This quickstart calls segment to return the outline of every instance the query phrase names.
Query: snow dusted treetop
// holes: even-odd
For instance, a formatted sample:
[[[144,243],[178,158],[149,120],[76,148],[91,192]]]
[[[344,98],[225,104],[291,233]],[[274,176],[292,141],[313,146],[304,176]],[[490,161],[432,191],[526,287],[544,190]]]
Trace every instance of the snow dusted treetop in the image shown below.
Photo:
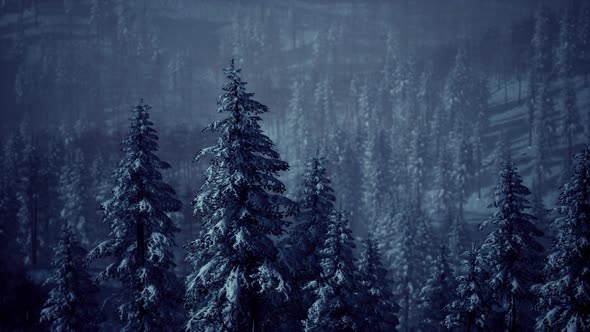
[[[288,169],[288,164],[281,160],[270,139],[262,133],[259,123],[261,119],[259,115],[268,111],[267,107],[252,99],[253,94],[245,91],[246,82],[242,81],[232,59],[230,67],[223,70],[228,80],[218,101],[218,112],[227,115],[224,119],[210,124],[207,129],[220,135],[215,145],[202,150],[197,159],[211,155],[211,164],[205,173],[206,178],[199,195],[194,199],[195,213],[202,216],[203,223],[200,237],[191,243],[188,260],[194,265],[195,271],[187,279],[187,305],[190,311],[186,330],[227,331],[242,331],[272,326],[277,318],[270,310],[278,308],[277,303],[286,300],[288,290],[277,262],[278,251],[270,236],[281,236],[286,222],[282,218],[292,214],[293,206],[282,194],[285,190],[283,183],[278,179],[279,173]]]
[[[329,216],[333,209],[335,199],[326,167],[327,160],[325,158],[316,156],[307,161],[304,175],[303,186],[300,195],[299,212],[296,218],[297,223],[293,226],[288,239],[284,242],[290,254],[292,261],[286,262],[291,266],[293,271],[309,279],[315,277],[321,269],[319,265],[319,258],[315,254],[323,244],[328,227],[329,221]]]
[[[492,217],[483,223],[482,227],[491,224],[497,228],[489,234],[482,246],[482,251],[485,262],[490,271],[490,285],[495,291],[496,299],[506,312],[505,322],[508,329],[512,331],[521,324],[526,312],[526,303],[531,300],[531,286],[540,280],[537,267],[541,259],[542,246],[535,238],[544,234],[533,224],[534,217],[523,211],[529,208],[529,202],[526,197],[530,194],[529,189],[522,184],[522,180],[513,162],[509,159],[503,163],[499,181],[495,193],[495,201],[489,206],[496,209]]]
[[[334,207],[335,198],[326,167],[327,160],[316,155],[308,160],[306,164],[302,189],[300,195],[299,208],[300,210],[296,217],[296,223],[290,231],[289,236],[284,242],[284,261],[289,267],[294,283],[304,286],[317,277],[321,271],[320,262],[321,258],[319,253],[323,245],[327,233],[330,215]],[[303,304],[307,310],[310,304],[306,299]]]
[[[590,144],[576,157],[577,163],[573,170],[573,174],[569,182],[564,185],[558,200],[556,211],[560,216],[553,222],[553,226],[557,228],[557,234],[553,246],[546,263],[545,270],[548,281],[539,287],[539,302],[544,314],[537,320],[537,330],[542,331],[590,331],[590,270],[588,263],[590,256]]]
[[[358,305],[358,292],[360,288],[355,269],[353,250],[355,246],[351,231],[348,227],[348,221],[342,212],[334,211],[330,217],[330,223],[324,244],[321,252],[322,258],[321,263],[322,271],[316,280],[309,283],[306,287],[313,290],[316,297],[315,301],[308,311],[308,318],[304,323],[305,331],[358,331],[360,321]]]
[[[44,308],[41,312],[41,321],[49,323],[51,331],[60,332],[97,331],[97,307],[94,297],[98,289],[93,283],[89,274],[84,267],[84,262],[87,252],[75,237],[68,223],[64,223],[60,240],[56,248],[54,260],[52,264],[55,269],[53,274],[45,283],[53,285]]]
[[[381,260],[381,254],[376,240],[369,234],[366,240],[363,241],[364,249],[358,261],[361,287],[360,298],[361,304],[359,308],[363,313],[363,326],[360,330],[373,331],[395,331],[398,324],[398,319],[396,314],[399,310],[399,306],[394,301],[394,296],[392,292],[393,287],[392,282],[387,276],[388,271],[383,266]]]
[[[164,182],[160,171],[170,168],[169,164],[159,159],[154,153],[158,150],[157,135],[149,116],[150,106],[141,103],[134,108],[129,134],[124,141],[125,156],[114,175],[116,183],[112,198],[103,203],[104,217],[103,222],[108,223],[111,229],[108,239],[97,246],[89,255],[89,259],[112,257],[113,261],[98,275],[101,280],[112,278],[120,281],[124,285],[117,295],[119,316],[123,323],[123,331],[151,331],[178,330],[175,324],[178,311],[177,303],[180,299],[177,293],[179,286],[173,271],[174,266],[172,249],[175,245],[173,234],[179,230],[167,213],[181,210],[181,203],[175,197],[175,192],[170,185]]]

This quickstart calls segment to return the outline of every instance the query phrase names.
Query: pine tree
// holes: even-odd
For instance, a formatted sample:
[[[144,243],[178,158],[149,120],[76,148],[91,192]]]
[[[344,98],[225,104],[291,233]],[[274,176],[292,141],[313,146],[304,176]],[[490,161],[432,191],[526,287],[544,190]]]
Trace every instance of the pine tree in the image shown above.
[[[445,246],[441,246],[438,254],[433,264],[430,276],[426,282],[425,286],[420,291],[418,308],[419,307],[421,314],[421,321],[420,325],[424,331],[440,331],[444,330],[443,325],[445,318],[444,309],[451,301],[451,295],[454,289],[453,285],[452,272],[448,262],[448,250]]]
[[[563,119],[562,130],[567,148],[567,154],[566,156],[568,163],[573,156],[573,145],[577,129],[580,127],[578,121],[579,117],[577,109],[577,97],[574,78],[576,66],[576,55],[578,52],[578,46],[576,32],[577,28],[575,15],[572,9],[569,8],[564,11],[560,20],[559,43],[556,54],[556,64],[560,79],[564,81],[565,87],[565,95],[563,108],[565,115]]]
[[[360,303],[358,308],[361,312],[362,318],[359,328],[360,331],[397,331],[396,327],[398,323],[397,313],[400,307],[395,303],[394,296],[392,292],[393,286],[392,282],[387,276],[388,272],[383,266],[381,260],[381,254],[376,241],[369,232],[367,239],[363,241],[364,250],[361,254],[358,262],[360,283],[361,287],[359,299]]]
[[[389,138],[385,130],[380,130],[375,135],[371,135],[367,143],[363,160],[362,185],[362,200],[364,213],[364,217],[367,229],[371,229],[378,219],[383,217],[383,212],[388,203],[389,199],[388,193],[391,189],[391,177],[389,173],[389,166],[391,155]]]
[[[416,310],[416,304],[418,300],[419,287],[424,283],[427,275],[432,253],[432,239],[428,227],[428,221],[420,211],[412,213],[407,202],[404,209],[402,205],[397,213],[390,209],[390,215],[380,221],[376,234],[380,242],[384,244],[384,253],[394,281],[394,293],[399,296],[400,314],[400,330],[409,331],[413,329],[415,323],[418,319]]]
[[[155,154],[158,149],[158,137],[149,116],[150,106],[142,103],[133,108],[129,134],[124,141],[125,155],[114,174],[115,186],[112,197],[101,205],[104,213],[103,222],[110,226],[109,239],[100,244],[88,254],[90,260],[107,257],[111,257],[112,261],[99,275],[99,280],[114,279],[120,281],[123,287],[116,294],[119,317],[123,324],[122,331],[152,331],[177,330],[180,297],[178,293],[179,283],[173,271],[175,266],[172,250],[175,245],[174,235],[178,230],[168,213],[180,211],[182,205],[175,197],[175,192],[163,179],[161,171],[170,168],[169,164],[159,159]]]
[[[306,285],[317,277],[321,271],[321,257],[319,252],[323,246],[328,229],[329,217],[332,212],[335,199],[334,194],[326,168],[327,160],[322,157],[316,156],[309,159],[306,165],[302,189],[299,200],[299,212],[295,218],[295,224],[291,229],[288,236],[281,245],[283,249],[283,260],[289,268],[292,281],[292,288],[297,291],[292,296],[298,299],[294,301],[300,306],[300,313],[295,316],[300,316],[300,320],[305,319],[306,311],[313,302],[313,295],[303,289]]]
[[[537,105],[535,109],[535,115],[533,127],[533,147],[535,174],[537,183],[542,189],[546,182],[547,176],[550,174],[549,165],[551,154],[551,148],[554,129],[550,120],[550,116],[554,110],[554,101],[550,89],[548,79],[539,87]]]
[[[479,250],[473,243],[471,249],[465,252],[461,261],[460,267],[457,272],[457,287],[452,301],[445,309],[448,313],[443,324],[450,330],[456,327],[469,332],[474,331],[485,331],[488,318],[488,312],[491,304],[486,283],[487,277],[486,272],[482,269],[480,261]]]
[[[228,81],[223,88],[223,92],[218,101],[218,112],[226,114],[226,118],[208,125],[208,130],[220,133],[216,144],[201,151],[199,157],[211,156],[211,164],[206,173],[206,178],[200,193],[194,200],[196,214],[202,216],[202,229],[199,238],[190,244],[188,260],[196,269],[187,279],[186,303],[189,310],[189,320],[186,326],[187,330],[221,331],[259,329],[276,326],[280,315],[275,312],[288,295],[288,286],[285,281],[283,268],[277,261],[278,251],[270,237],[283,235],[284,217],[292,214],[292,204],[282,195],[286,189],[278,178],[279,173],[288,170],[288,164],[280,159],[279,155],[273,148],[273,143],[260,129],[260,115],[268,111],[266,106],[252,99],[253,94],[245,91],[245,84],[239,76],[241,70],[236,68],[232,59],[230,67],[223,70]]]
[[[534,124],[537,119],[536,111],[539,107],[539,98],[540,86],[544,84],[548,86],[549,77],[552,71],[553,65],[552,56],[553,58],[551,38],[550,15],[549,9],[541,5],[535,14],[535,19],[534,34],[531,42],[532,54],[532,61],[529,73],[529,98],[528,102],[529,124],[529,145],[532,145],[533,139]]]
[[[590,255],[590,226],[588,215],[590,208],[590,146],[587,146],[581,154],[577,155],[572,177],[562,188],[555,211],[559,216],[553,221],[553,227],[557,228],[557,233],[551,250],[548,256],[544,270],[546,275],[546,281],[538,289],[539,306],[542,310],[542,315],[538,317],[536,326],[539,331],[585,331],[590,330],[590,271],[587,266]]]
[[[287,117],[290,136],[293,140],[284,148],[287,148],[289,160],[299,160],[309,150],[308,148],[311,144],[308,129],[308,125],[303,103],[304,82],[301,80],[294,80],[291,85],[291,98],[289,101]]]
[[[82,212],[84,198],[82,192],[83,190],[82,175],[84,168],[82,151],[78,147],[71,156],[67,159],[60,172],[58,196],[62,207],[60,214],[61,222],[66,222],[70,223],[81,237],[81,242],[87,246],[89,242],[89,236],[85,217]]]
[[[90,275],[83,266],[87,252],[76,238],[69,224],[65,222],[62,228],[62,234],[55,251],[55,257],[52,264],[55,269],[53,274],[45,283],[53,285],[41,314],[41,321],[49,324],[50,332],[98,331],[97,311],[98,307],[95,298],[98,289],[91,279]]]
[[[503,163],[502,169],[495,193],[495,201],[489,206],[496,210],[490,219],[486,220],[481,227],[492,225],[496,228],[487,237],[481,249],[486,269],[490,272],[489,284],[494,290],[495,298],[505,316],[505,328],[509,331],[516,331],[522,326],[528,325],[526,320],[532,295],[530,287],[541,280],[537,266],[540,259],[540,254],[543,250],[542,245],[537,242],[536,237],[544,235],[533,222],[534,217],[524,211],[529,208],[529,202],[526,197],[530,194],[529,189],[524,185],[513,162],[509,160]]]
[[[583,2],[583,3],[579,9],[577,35],[577,41],[579,48],[577,53],[576,64],[577,64],[576,68],[580,70],[584,75],[584,81],[587,86],[588,82],[588,77],[590,73],[590,6],[587,2]]]
[[[353,251],[355,247],[351,231],[348,227],[348,221],[342,212],[335,212],[330,215],[330,222],[323,247],[320,253],[322,257],[321,264],[322,270],[319,278],[309,283],[306,287],[312,290],[315,295],[315,301],[308,311],[308,316],[304,323],[305,331],[357,331],[360,327],[360,320],[358,308],[359,303],[357,294],[360,288],[355,269]]]

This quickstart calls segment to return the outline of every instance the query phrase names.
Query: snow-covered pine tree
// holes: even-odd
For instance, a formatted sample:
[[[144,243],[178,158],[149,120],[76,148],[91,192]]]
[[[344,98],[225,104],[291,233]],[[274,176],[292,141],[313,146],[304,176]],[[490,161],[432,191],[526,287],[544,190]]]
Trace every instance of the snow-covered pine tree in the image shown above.
[[[588,82],[588,77],[590,73],[590,6],[587,2],[583,2],[578,12],[578,19],[577,38],[579,51],[577,53],[576,64],[576,68],[580,70],[584,75],[584,81],[587,86]]]
[[[95,298],[98,288],[93,282],[84,265],[87,252],[76,238],[68,222],[64,222],[61,236],[55,251],[55,256],[52,264],[55,270],[52,276],[45,283],[53,286],[44,307],[41,312],[41,322],[46,322],[49,326],[50,331],[57,332],[92,331],[98,331],[98,325],[97,312],[98,306]]]
[[[314,295],[308,290],[303,289],[307,284],[317,278],[321,271],[321,258],[320,251],[323,246],[328,229],[330,215],[333,211],[335,199],[326,167],[327,162],[325,158],[316,155],[307,161],[302,188],[299,198],[299,211],[295,218],[295,225],[290,229],[288,237],[280,244],[283,249],[281,258],[289,269],[292,282],[291,286],[294,290],[292,303],[296,303],[295,315],[299,321],[305,319],[307,310],[314,301]]]
[[[486,282],[487,278],[486,272],[481,267],[479,252],[479,248],[472,242],[471,249],[465,252],[459,268],[457,272],[457,287],[452,301],[445,309],[448,313],[444,321],[444,325],[450,330],[457,328],[470,332],[473,331],[485,331],[490,305],[488,289]]]
[[[438,254],[435,259],[431,271],[430,276],[420,291],[418,309],[419,307],[421,322],[419,324],[424,331],[444,331],[444,326],[445,314],[444,309],[451,301],[454,288],[452,271],[448,262],[448,249],[444,245],[440,247]]]
[[[355,246],[351,231],[348,227],[348,221],[342,211],[334,211],[331,215],[327,234],[321,253],[322,258],[321,263],[322,270],[317,279],[309,283],[306,287],[312,290],[315,295],[315,301],[309,309],[307,318],[304,323],[305,331],[356,331],[360,329],[361,318],[358,306],[359,302],[358,294],[360,287],[356,272],[353,251]]]
[[[122,282],[122,287],[116,294],[118,315],[123,325],[122,331],[177,331],[179,327],[180,284],[173,271],[175,265],[172,250],[175,245],[174,236],[178,229],[168,213],[180,211],[181,203],[176,198],[174,189],[164,181],[161,171],[170,168],[169,164],[159,159],[155,154],[158,149],[158,137],[149,116],[150,105],[141,103],[133,108],[129,134],[123,143],[125,154],[114,174],[115,186],[112,197],[101,205],[104,213],[103,222],[110,226],[109,239],[101,243],[89,253],[89,260],[111,256],[112,260],[98,276],[99,280],[114,279]]]
[[[61,222],[66,222],[70,223],[80,237],[81,242],[87,246],[89,242],[89,236],[85,218],[82,212],[84,198],[82,192],[83,188],[82,173],[84,170],[83,155],[80,148],[76,148],[66,160],[61,169],[59,181],[58,197],[62,208],[60,212]]]
[[[399,297],[400,313],[400,331],[410,331],[416,327],[414,323],[418,320],[416,306],[420,286],[424,283],[428,273],[428,268],[432,258],[432,240],[428,227],[428,219],[419,211],[412,213],[410,202],[406,202],[407,208],[401,207],[399,213],[391,210],[388,217],[381,220],[376,235],[380,242],[384,244],[384,252],[394,283],[394,292]]]
[[[573,146],[576,133],[580,127],[579,122],[579,117],[577,109],[577,96],[574,79],[576,64],[576,55],[578,52],[578,42],[576,34],[577,27],[575,14],[572,8],[565,9],[559,22],[560,29],[559,34],[559,39],[556,52],[556,65],[559,77],[563,81],[565,85],[564,91],[565,95],[563,107],[564,113],[562,128],[563,136],[567,147],[566,156],[568,168],[573,154]]]
[[[283,218],[292,214],[292,204],[282,195],[286,188],[278,178],[279,173],[287,170],[289,166],[273,148],[273,143],[260,129],[260,115],[268,111],[266,106],[252,99],[253,94],[245,91],[245,83],[240,77],[240,69],[236,68],[232,59],[230,66],[223,70],[228,81],[223,87],[223,93],[218,100],[218,112],[225,114],[226,118],[208,125],[208,130],[220,133],[217,143],[213,146],[203,149],[197,158],[211,156],[211,164],[206,173],[206,178],[200,192],[194,201],[195,213],[202,216],[202,229],[198,239],[190,243],[188,260],[196,269],[187,279],[186,304],[189,310],[189,319],[186,325],[187,330],[219,331],[256,330],[276,327],[280,317],[276,311],[289,295],[283,268],[277,261],[278,251],[271,237],[283,235],[285,223]]]
[[[392,291],[393,287],[392,281],[387,277],[388,271],[382,266],[381,255],[377,241],[373,238],[370,232],[368,236],[363,242],[364,249],[358,261],[359,276],[360,280],[359,308],[362,318],[359,327],[359,331],[373,331],[394,332],[399,322],[397,315],[399,307],[395,301]]]
[[[383,213],[388,203],[390,202],[391,178],[389,165],[391,156],[389,136],[385,130],[381,129],[374,135],[369,135],[369,139],[365,147],[362,169],[362,189],[363,217],[367,229],[373,229],[378,219],[384,217]]]
[[[590,331],[590,270],[587,265],[590,258],[590,223],[587,215],[590,210],[590,145],[588,145],[581,154],[577,155],[572,177],[562,188],[555,211],[560,215],[553,221],[553,227],[557,228],[557,233],[545,266],[546,282],[538,288],[539,307],[543,310],[537,321],[536,328],[540,331]]]
[[[489,206],[496,210],[491,217],[482,224],[480,228],[491,225],[496,228],[487,237],[481,248],[484,266],[490,273],[489,284],[494,290],[494,297],[504,315],[505,330],[514,331],[523,326],[530,326],[527,321],[529,306],[532,297],[531,286],[541,280],[538,266],[541,259],[540,254],[544,249],[535,237],[544,235],[533,222],[534,217],[524,211],[529,208],[529,202],[526,197],[530,194],[529,189],[522,184],[522,180],[514,163],[509,159],[503,163],[495,193],[495,201]]]
[[[303,80],[294,80],[291,85],[291,97],[287,108],[288,112],[287,114],[288,130],[290,139],[286,147],[288,160],[300,160],[305,153],[309,152],[307,147],[311,144],[308,130],[308,126],[306,114],[304,111],[304,102],[303,97],[305,85]]]
[[[551,38],[551,28],[550,23],[551,19],[549,9],[541,4],[535,14],[534,34],[531,43],[532,60],[529,72],[529,100],[527,101],[529,129],[529,145],[533,145],[533,140],[534,124],[536,120],[536,110],[539,106],[539,95],[540,85],[544,83],[548,84],[549,76],[551,74],[553,66],[553,54]]]
[[[551,94],[549,81],[547,78],[539,87],[537,93],[537,100],[535,108],[535,116],[533,126],[533,144],[534,164],[536,180],[538,185],[543,188],[546,183],[547,178],[550,173],[549,166],[554,129],[550,120],[550,116],[554,110],[554,100]]]

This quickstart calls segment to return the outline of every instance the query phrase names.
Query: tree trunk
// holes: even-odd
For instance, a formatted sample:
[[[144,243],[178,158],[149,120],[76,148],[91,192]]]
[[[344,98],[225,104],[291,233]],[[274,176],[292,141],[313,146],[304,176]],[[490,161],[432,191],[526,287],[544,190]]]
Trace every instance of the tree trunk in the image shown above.
[[[508,331],[511,332],[515,332],[516,330],[516,302],[513,295],[512,294],[510,301],[510,313]]]

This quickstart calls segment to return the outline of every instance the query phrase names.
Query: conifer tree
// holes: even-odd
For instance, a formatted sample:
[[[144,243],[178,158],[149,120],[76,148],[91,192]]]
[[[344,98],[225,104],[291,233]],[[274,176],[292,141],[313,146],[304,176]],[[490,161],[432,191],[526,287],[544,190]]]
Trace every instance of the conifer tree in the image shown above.
[[[573,155],[573,146],[576,132],[580,127],[578,121],[579,117],[577,109],[577,96],[574,78],[576,66],[576,55],[578,52],[578,45],[576,33],[577,28],[575,15],[572,8],[567,8],[563,13],[559,23],[560,27],[559,36],[559,42],[556,52],[556,65],[559,77],[564,83],[565,98],[563,106],[564,114],[562,130],[567,148],[567,153],[566,157],[568,164]]]
[[[190,243],[188,260],[196,269],[187,279],[186,303],[190,313],[186,330],[227,331],[274,328],[280,323],[276,311],[288,296],[288,286],[284,277],[283,267],[277,261],[278,251],[271,237],[282,235],[286,222],[283,218],[293,213],[292,204],[282,195],[286,188],[278,178],[279,173],[287,170],[288,166],[274,149],[272,141],[260,129],[261,115],[269,111],[266,106],[252,99],[253,94],[245,91],[245,83],[240,77],[240,69],[236,68],[233,61],[224,71],[227,81],[223,87],[223,92],[218,101],[218,111],[227,117],[211,124],[206,129],[220,134],[215,145],[202,150],[197,158],[211,156],[211,164],[207,170],[205,181],[198,196],[194,199],[195,214],[200,215],[203,223],[199,238]]]
[[[578,49],[576,61],[576,68],[581,70],[584,75],[584,81],[587,86],[588,82],[588,77],[590,73],[590,6],[587,2],[583,2],[578,12],[579,13],[578,18],[577,37]]]
[[[389,138],[385,130],[380,130],[375,135],[371,135],[365,150],[362,167],[363,171],[362,176],[363,180],[362,185],[362,198],[365,222],[368,230],[375,224],[378,219],[383,217],[383,213],[386,209],[387,204],[389,200],[388,193],[391,187],[391,177],[389,173],[389,166],[391,155]]]
[[[86,270],[84,264],[87,252],[75,237],[69,223],[64,222],[60,239],[55,251],[55,257],[52,264],[55,269],[53,274],[45,283],[53,285],[41,314],[41,321],[49,324],[50,331],[57,332],[92,331],[98,331],[97,311],[98,307],[95,298],[98,289],[91,279],[90,275]]]
[[[553,64],[552,58],[553,56],[552,51],[550,19],[551,20],[549,9],[544,6],[540,6],[535,14],[534,34],[531,42],[532,56],[532,60],[529,73],[529,99],[527,105],[529,116],[529,145],[533,145],[533,140],[534,124],[537,119],[536,111],[539,107],[539,101],[544,99],[539,97],[540,88],[544,83],[548,89],[549,82],[549,78],[552,72]]]
[[[360,327],[360,321],[358,305],[358,294],[360,287],[355,269],[353,254],[354,244],[351,231],[348,227],[348,221],[342,212],[334,211],[330,217],[330,222],[323,247],[321,251],[322,258],[321,263],[322,271],[318,278],[307,285],[315,295],[315,301],[309,309],[307,318],[304,323],[305,331],[357,331]]]
[[[554,107],[554,101],[550,89],[548,79],[541,84],[537,93],[538,102],[535,110],[535,114],[533,129],[533,147],[535,174],[537,183],[542,189],[545,184],[547,177],[550,174],[549,165],[551,155],[550,151],[554,129],[549,117],[553,113]]]
[[[122,288],[116,293],[118,315],[123,324],[122,331],[177,331],[178,327],[180,295],[178,291],[180,286],[173,271],[175,266],[172,250],[175,245],[174,236],[178,229],[168,214],[181,210],[181,203],[175,197],[175,191],[163,179],[161,171],[171,168],[169,164],[159,159],[155,154],[158,150],[157,135],[149,116],[150,106],[142,103],[133,108],[129,134],[123,143],[125,154],[114,174],[115,186],[112,192],[113,196],[101,205],[104,215],[103,220],[110,228],[109,238],[90,252],[89,260],[110,257],[112,260],[98,276],[99,280],[114,279],[121,282]]]
[[[289,269],[292,280],[291,286],[295,291],[293,295],[294,300],[299,306],[300,320],[305,318],[307,310],[314,301],[314,296],[303,288],[321,273],[321,258],[320,251],[323,246],[328,228],[330,214],[332,213],[335,197],[326,168],[327,160],[322,157],[316,156],[309,159],[306,165],[302,189],[299,200],[299,211],[295,218],[295,224],[291,229],[288,236],[282,243],[283,252],[282,259]]]
[[[78,147],[66,161],[62,167],[60,174],[58,195],[62,208],[60,212],[61,222],[69,222],[73,227],[81,236],[81,242],[87,245],[89,242],[89,235],[86,228],[86,220],[82,212],[83,204],[83,191],[82,173],[84,169],[82,152]]]
[[[384,253],[394,281],[394,292],[399,297],[400,313],[400,330],[409,331],[416,327],[414,323],[418,320],[416,307],[418,302],[419,288],[425,281],[432,256],[432,238],[429,231],[427,218],[419,211],[412,213],[410,208],[406,208],[402,206],[397,213],[390,209],[389,216],[380,221],[377,231],[378,238],[384,245]],[[405,204],[409,207],[410,203]]]
[[[396,331],[396,327],[398,323],[397,312],[399,311],[399,307],[395,301],[392,291],[393,287],[392,281],[387,277],[388,271],[382,266],[381,255],[377,242],[369,232],[367,239],[363,241],[364,249],[360,256],[358,263],[360,283],[359,309],[362,316],[362,321],[359,327],[359,331]]]
[[[445,318],[444,309],[451,301],[451,295],[454,289],[453,285],[452,272],[448,262],[448,250],[445,246],[441,246],[439,250],[438,254],[433,263],[430,276],[426,282],[425,286],[420,291],[418,308],[419,307],[421,315],[421,321],[420,325],[424,331],[440,331],[444,330],[443,324]]]
[[[448,313],[443,324],[450,330],[456,327],[469,332],[474,331],[485,331],[490,305],[488,289],[486,283],[487,277],[486,272],[482,269],[480,261],[479,250],[473,243],[471,249],[465,252],[461,261],[460,267],[457,272],[457,287],[450,304],[445,309]]]
[[[536,326],[538,331],[585,331],[590,330],[590,271],[588,267],[588,260],[590,256],[590,222],[587,215],[590,210],[590,146],[586,146],[583,152],[577,155],[572,177],[562,188],[555,211],[559,215],[552,224],[558,230],[546,262],[544,270],[547,281],[539,286],[538,291],[539,306],[542,310],[542,314],[538,317]]]
[[[503,163],[495,193],[495,200],[489,207],[496,209],[492,216],[480,226],[494,225],[495,229],[487,237],[481,249],[485,267],[490,272],[489,284],[494,290],[494,300],[499,304],[501,312],[504,316],[505,329],[509,331],[515,331],[522,327],[530,325],[526,320],[532,295],[531,286],[540,281],[540,275],[538,267],[543,246],[535,238],[544,234],[533,224],[534,217],[524,211],[529,208],[529,202],[526,197],[531,193],[523,183],[513,162],[509,159]]]

